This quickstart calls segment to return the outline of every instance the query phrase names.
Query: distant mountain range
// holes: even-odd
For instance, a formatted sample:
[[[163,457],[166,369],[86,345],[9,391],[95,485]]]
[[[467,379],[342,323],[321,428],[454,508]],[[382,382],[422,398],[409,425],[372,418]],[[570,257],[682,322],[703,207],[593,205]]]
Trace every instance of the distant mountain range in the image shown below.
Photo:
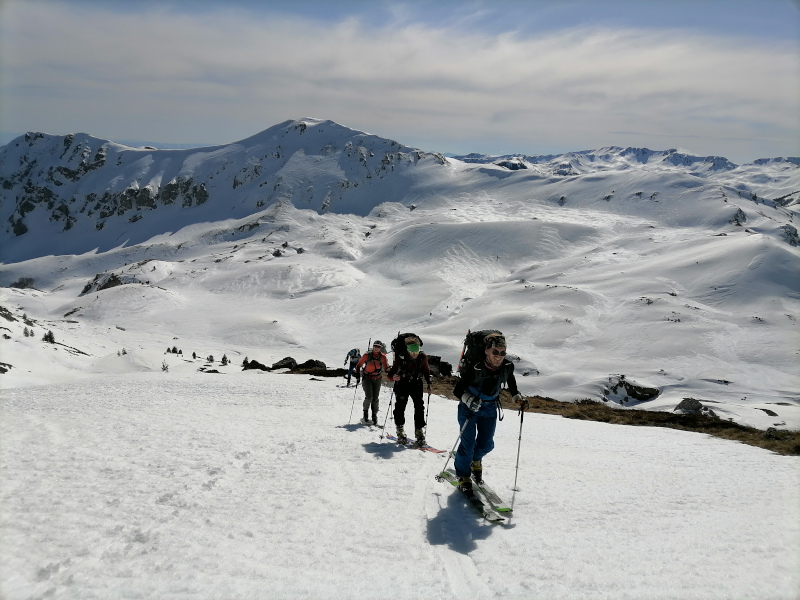
[[[134,148],[81,133],[59,136],[30,132],[0,148],[0,246],[7,261],[36,257],[41,251],[71,254],[112,247],[121,242],[133,243],[195,223],[248,216],[276,202],[290,202],[299,208],[365,215],[385,200],[407,203],[435,194],[448,193],[442,182],[451,179],[455,194],[465,179],[452,176],[454,161],[492,168],[556,183],[610,171],[639,176],[641,172],[687,174],[729,187],[744,196],[757,196],[784,206],[799,201],[799,158],[772,158],[739,167],[722,157],[697,157],[673,150],[662,151],[613,147],[558,155],[516,155],[492,156],[473,154],[448,158],[323,120],[305,119],[281,123],[244,140],[227,145],[179,150],[160,150],[149,147]],[[43,248],[43,237],[57,244]]]

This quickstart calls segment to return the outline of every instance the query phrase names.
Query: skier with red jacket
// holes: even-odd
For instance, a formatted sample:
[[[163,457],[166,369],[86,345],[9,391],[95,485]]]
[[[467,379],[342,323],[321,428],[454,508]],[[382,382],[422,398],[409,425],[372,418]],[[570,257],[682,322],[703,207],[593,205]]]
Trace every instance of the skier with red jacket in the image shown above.
[[[362,387],[365,393],[365,397],[363,405],[363,416],[362,423],[377,425],[377,419],[379,408],[379,397],[383,372],[388,372],[389,368],[386,356],[383,352],[383,344],[377,340],[373,345],[371,351],[363,355],[356,366],[356,370],[362,373]],[[369,411],[371,407],[372,421],[369,420]]]

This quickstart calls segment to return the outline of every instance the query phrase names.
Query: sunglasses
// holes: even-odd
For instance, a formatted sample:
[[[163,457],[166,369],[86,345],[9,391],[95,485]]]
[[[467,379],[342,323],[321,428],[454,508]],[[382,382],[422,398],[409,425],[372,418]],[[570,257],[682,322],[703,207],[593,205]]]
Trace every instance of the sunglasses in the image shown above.
[[[502,351],[494,350],[494,348],[491,352],[493,356],[506,356],[506,351]]]

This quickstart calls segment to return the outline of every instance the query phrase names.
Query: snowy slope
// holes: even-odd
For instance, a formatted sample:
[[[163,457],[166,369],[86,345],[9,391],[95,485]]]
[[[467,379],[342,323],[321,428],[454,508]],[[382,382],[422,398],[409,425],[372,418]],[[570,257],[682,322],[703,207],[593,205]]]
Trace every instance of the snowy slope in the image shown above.
[[[11,320],[1,320],[0,361],[6,365],[0,383],[5,388],[99,376],[125,347],[130,368],[160,370],[166,347],[240,361],[246,356],[269,364],[290,354],[300,361],[315,358],[337,367],[350,347],[364,347],[370,338],[388,340],[399,330],[417,331],[429,352],[455,364],[467,329],[500,327],[509,337],[522,391],[566,400],[601,399],[621,408],[671,410],[686,397],[699,399],[719,416],[757,427],[800,427],[800,374],[797,369],[800,307],[800,259],[796,235],[797,206],[789,190],[800,190],[797,159],[771,159],[739,167],[719,158],[694,159],[683,152],[609,148],[538,160],[517,157],[531,168],[512,169],[492,162],[465,162],[418,151],[326,121],[304,120],[281,124],[231,146],[190,151],[133,150],[105,143],[107,169],[112,151],[123,164],[113,177],[129,190],[137,163],[150,182],[158,170],[162,183],[182,173],[203,179],[210,198],[201,205],[163,204],[101,219],[80,212],[74,227],[62,232],[40,203],[27,215],[28,233],[2,237],[5,256],[33,256],[0,265],[0,286],[0,304]],[[43,174],[61,172],[41,158],[57,146],[66,158],[81,144],[32,136],[28,143],[42,152],[24,155]],[[354,183],[323,211],[318,182],[307,197],[299,181],[322,181],[335,171]],[[242,197],[275,175],[293,183],[263,207]],[[622,375],[629,381],[660,390],[657,397],[644,403],[611,390]],[[398,159],[380,176],[358,179],[356,170],[379,165],[387,155]],[[259,176],[233,187],[253,155],[262,157]],[[268,171],[265,152],[283,149],[279,170]],[[20,188],[13,186],[2,196],[2,210],[10,213]],[[75,182],[73,191],[107,171],[97,168]],[[21,142],[4,146],[2,156],[20,158]],[[43,345],[40,337],[51,329],[60,345]],[[25,313],[36,334],[25,338]],[[569,161],[571,174],[554,173]],[[131,223],[130,213],[145,215]]]
[[[792,599],[800,589],[800,488],[800,459],[696,434],[671,430],[624,427],[528,413],[522,425],[519,470],[515,468],[521,421],[512,412],[499,424],[496,449],[485,460],[487,479],[514,505],[515,515],[507,526],[484,524],[454,489],[433,479],[446,458],[390,444],[375,431],[347,423],[354,394],[334,385],[337,381],[219,367],[222,374],[197,374],[197,363],[175,363],[169,372],[118,375],[83,382],[2,391],[0,466],[4,482],[0,490],[0,588],[3,598],[328,598],[332,599],[413,598],[690,599]],[[454,402],[433,396],[430,402],[429,441],[445,449],[457,438]],[[389,389],[383,389],[380,414],[386,414]]]

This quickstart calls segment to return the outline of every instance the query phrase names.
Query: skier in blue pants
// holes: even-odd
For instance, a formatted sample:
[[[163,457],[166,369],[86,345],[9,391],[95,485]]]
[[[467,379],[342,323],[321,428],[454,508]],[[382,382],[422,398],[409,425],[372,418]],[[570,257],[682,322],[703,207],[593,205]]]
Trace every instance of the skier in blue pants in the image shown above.
[[[506,357],[506,341],[502,335],[486,336],[486,345],[483,358],[465,369],[453,391],[456,396],[461,399],[458,409],[458,422],[463,431],[454,462],[455,470],[459,480],[458,488],[467,493],[472,493],[472,479],[479,483],[482,481],[483,469],[482,460],[494,447],[494,436],[497,422],[500,389],[505,383],[515,402],[520,402],[522,397],[518,390],[514,372],[514,365]]]

